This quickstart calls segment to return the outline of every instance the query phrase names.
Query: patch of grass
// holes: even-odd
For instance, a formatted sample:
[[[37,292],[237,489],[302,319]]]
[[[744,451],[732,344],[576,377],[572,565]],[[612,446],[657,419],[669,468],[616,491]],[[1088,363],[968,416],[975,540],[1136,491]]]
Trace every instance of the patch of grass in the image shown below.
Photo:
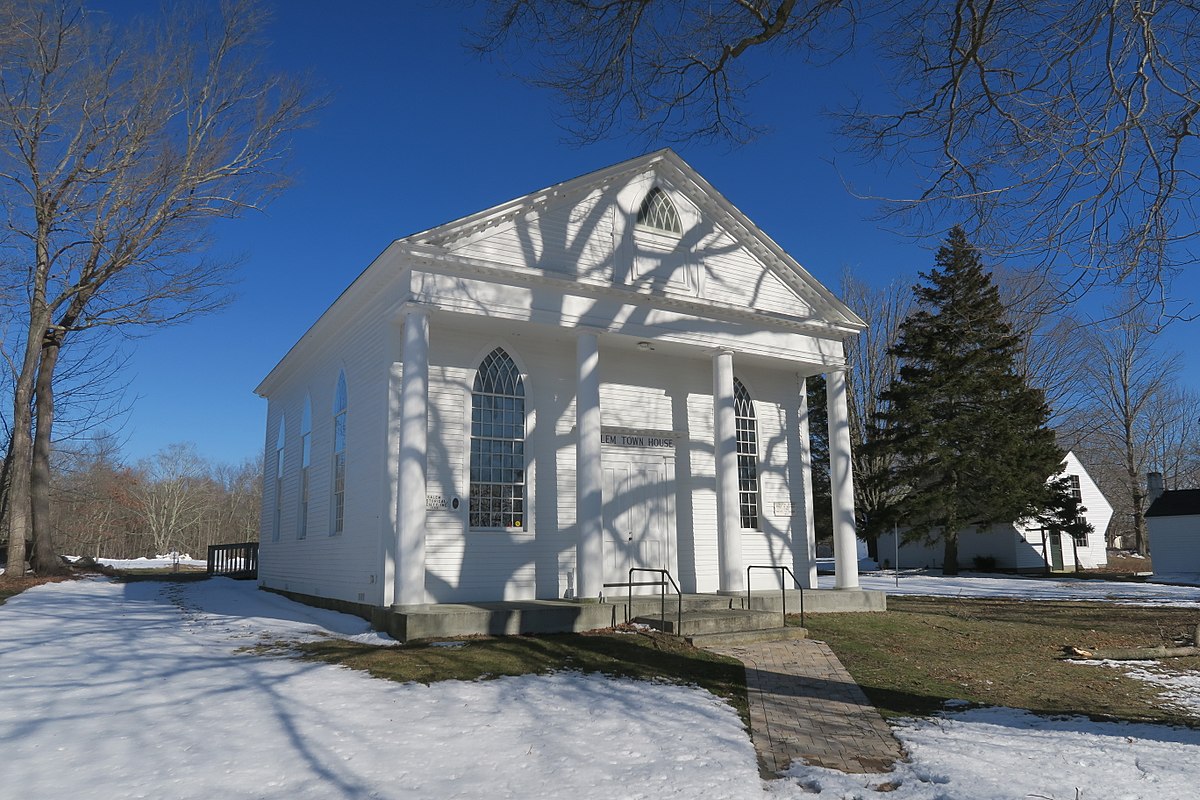
[[[325,640],[297,646],[304,657],[367,671],[373,676],[401,682],[413,681],[427,684],[442,680],[474,680],[528,674],[544,674],[564,670],[696,685],[729,702],[748,726],[749,718],[744,669],[740,661],[695,648],[676,638],[655,633],[595,632],[591,633],[501,637],[474,637],[457,640],[462,646],[444,647],[421,642],[400,647],[377,647],[339,640]]]
[[[876,706],[887,716],[925,715],[938,710],[946,699],[964,699],[974,703],[1021,708],[1044,714],[1078,714],[1092,717],[1200,725],[1200,721],[1159,703],[1160,691],[1110,668],[1061,661],[1062,647],[1146,647],[1172,643],[1177,638],[1190,637],[1200,616],[1196,610],[1093,603],[967,599],[889,597],[886,613],[809,615],[805,621],[812,637],[827,642]],[[1200,669],[1200,658],[1163,660],[1167,669]]]

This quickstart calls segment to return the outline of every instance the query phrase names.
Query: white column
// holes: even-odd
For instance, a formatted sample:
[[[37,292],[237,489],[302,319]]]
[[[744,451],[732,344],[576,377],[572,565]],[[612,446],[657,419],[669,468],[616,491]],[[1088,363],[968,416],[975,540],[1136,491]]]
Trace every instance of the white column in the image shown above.
[[[855,523],[854,494],[846,378],[845,370],[831,370],[826,375],[827,412],[828,416],[832,518],[835,566],[835,586],[839,589],[853,589],[859,587],[857,547]]]
[[[799,377],[799,397],[797,438],[799,443],[797,458],[801,480],[804,516],[804,530],[793,530],[793,566],[796,575],[805,588],[814,589],[818,587],[815,542],[815,521],[812,479],[812,461],[809,410],[806,378]]]
[[[713,360],[714,445],[718,522],[718,549],[720,573],[720,591],[741,593],[744,589],[743,566],[741,548],[739,493],[734,395],[733,351],[723,350],[715,354]]]
[[[409,310],[404,323],[402,346],[403,366],[400,397],[400,444],[398,464],[397,563],[394,575],[394,603],[400,605],[421,604],[425,602],[425,560],[427,442],[428,420],[429,323],[427,309],[415,308]]]
[[[603,544],[603,506],[602,485],[600,385],[598,343],[597,334],[590,332],[580,332],[577,339],[576,444],[576,512],[578,535],[576,550],[576,595],[581,598],[598,598],[603,590],[602,548]]]

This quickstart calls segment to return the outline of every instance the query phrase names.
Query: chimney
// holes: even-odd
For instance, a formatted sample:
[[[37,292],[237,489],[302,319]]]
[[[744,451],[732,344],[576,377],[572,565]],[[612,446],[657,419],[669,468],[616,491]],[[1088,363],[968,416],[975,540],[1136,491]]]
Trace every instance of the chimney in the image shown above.
[[[1147,476],[1148,504],[1152,504],[1157,499],[1164,493],[1164,484],[1162,472],[1149,472]]]

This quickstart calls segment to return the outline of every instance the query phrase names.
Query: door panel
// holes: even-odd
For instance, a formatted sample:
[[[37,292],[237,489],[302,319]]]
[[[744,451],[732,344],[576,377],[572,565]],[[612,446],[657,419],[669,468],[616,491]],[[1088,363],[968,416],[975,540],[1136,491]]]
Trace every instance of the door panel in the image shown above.
[[[604,583],[628,582],[630,567],[672,570],[670,540],[673,529],[673,509],[670,499],[673,488],[666,462],[661,456],[638,457],[622,453],[606,457],[603,469],[604,514]],[[658,594],[658,587],[635,588],[636,594]],[[655,575],[634,573],[633,581],[654,580]],[[607,594],[625,594],[625,587],[608,587]]]

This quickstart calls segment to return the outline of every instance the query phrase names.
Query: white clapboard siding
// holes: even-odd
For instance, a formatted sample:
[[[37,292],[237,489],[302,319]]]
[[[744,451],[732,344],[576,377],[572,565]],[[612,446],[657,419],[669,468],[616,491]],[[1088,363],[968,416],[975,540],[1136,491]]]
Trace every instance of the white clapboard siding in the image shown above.
[[[740,536],[743,566],[793,566],[790,515],[775,515],[775,504],[790,499],[785,480],[788,467],[788,446],[783,405],[777,376],[761,371],[739,369],[735,360],[735,374],[750,395],[755,411],[758,452],[757,469],[759,492],[759,523],[756,529],[742,529]],[[752,588],[779,588],[780,573],[768,570],[754,570],[750,577]]]
[[[1065,474],[1077,474],[1080,478],[1081,501],[1086,510],[1084,514],[1093,528],[1093,532],[1089,534],[1086,546],[1079,547],[1079,557],[1084,569],[1106,566],[1107,562],[1106,534],[1113,512],[1112,507],[1086,469],[1074,454],[1069,452],[1066,458]]]
[[[556,205],[486,230],[476,235],[450,244],[449,249],[460,256],[502,264],[540,269],[553,274],[608,282],[612,280],[613,236],[611,207],[601,199],[612,199],[598,193],[580,200],[578,206]]]
[[[703,262],[703,296],[716,301],[799,317],[807,317],[812,313],[810,307],[770,269],[744,247],[736,244],[731,237],[725,236],[716,242],[712,252],[705,255]]]
[[[1200,515],[1190,514],[1175,516],[1156,516],[1147,518],[1149,533],[1150,554],[1155,575],[1196,574],[1200,573]]]
[[[273,477],[275,438],[272,434],[265,467],[264,532],[260,546],[260,580],[269,587],[355,602],[382,604],[385,579],[379,559],[386,494],[386,432],[390,350],[395,344],[386,328],[381,332],[371,319],[384,315],[391,299],[380,295],[360,316],[307,356],[303,370],[298,370],[271,396],[268,408],[268,430],[277,430],[280,414],[285,418],[286,431],[283,516],[280,541],[271,541],[270,525],[274,510]],[[331,536],[333,402],[339,371],[345,370],[348,392],[346,501],[343,534]],[[311,398],[312,424],[309,521],[306,537],[298,538],[301,451],[300,424],[305,395]]]

